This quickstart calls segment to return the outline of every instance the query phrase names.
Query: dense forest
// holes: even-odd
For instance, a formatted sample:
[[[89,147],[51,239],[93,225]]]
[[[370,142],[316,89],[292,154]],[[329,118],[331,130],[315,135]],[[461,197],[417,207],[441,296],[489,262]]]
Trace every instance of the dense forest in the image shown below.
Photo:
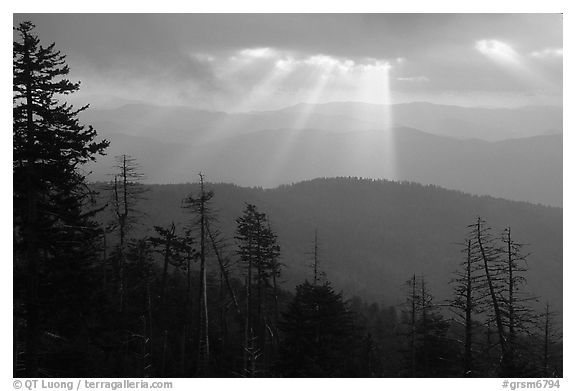
[[[317,178],[271,189],[240,187],[232,184],[210,183],[209,187],[217,194],[213,199],[214,207],[218,212],[221,231],[234,251],[235,219],[242,214],[245,202],[254,204],[267,213],[281,245],[284,270],[285,287],[290,289],[309,276],[310,255],[316,231],[320,245],[320,251],[332,283],[350,296],[357,295],[365,299],[387,305],[397,305],[403,302],[402,283],[410,274],[425,274],[437,297],[448,297],[451,293],[449,282],[461,259],[460,247],[466,227],[478,216],[482,216],[498,232],[510,225],[519,241],[529,244],[527,249],[530,254],[527,287],[533,294],[550,300],[559,309],[562,305],[562,209],[486,197],[474,196],[433,186],[360,178]],[[181,204],[184,197],[199,192],[199,184],[143,185],[147,192],[138,207],[146,213],[134,228],[134,235],[145,236],[153,233],[153,226],[167,226],[174,222],[177,227],[185,227],[188,217],[182,211]],[[99,189],[99,204],[105,204],[107,183],[92,184],[94,189]],[[107,211],[96,216],[97,221],[104,223],[111,217]]]
[[[70,69],[54,45],[42,46],[29,21],[15,28],[13,109],[14,279],[13,353],[14,377],[562,377],[561,282],[561,209],[462,194],[430,186],[353,178],[318,179],[268,190],[213,183],[190,167],[190,178],[198,176],[195,184],[146,186],[135,156],[119,155],[107,183],[88,183],[83,166],[106,153],[109,142],[98,139],[96,130],[79,122],[78,115],[89,107],[77,109],[63,102],[66,95],[76,92],[80,85],[66,79]]]

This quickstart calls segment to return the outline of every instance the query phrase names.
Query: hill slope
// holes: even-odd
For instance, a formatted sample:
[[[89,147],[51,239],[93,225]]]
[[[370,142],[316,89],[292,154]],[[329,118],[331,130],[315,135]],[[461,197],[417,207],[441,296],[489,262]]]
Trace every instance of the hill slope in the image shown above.
[[[195,180],[196,172],[201,171],[214,181],[234,183],[239,185],[271,187],[318,177],[355,176],[413,181],[425,184],[433,184],[474,194],[487,195],[556,206],[562,206],[562,135],[541,136],[496,142],[473,140],[461,140],[433,135],[409,128],[394,128],[389,132],[371,131],[336,133],[318,129],[290,130],[270,130],[238,135],[219,141],[196,144],[179,143],[123,134],[110,135],[111,144],[107,156],[90,168],[94,171],[91,180],[104,180],[114,164],[114,155],[128,154],[137,158],[150,183],[180,183]]]
[[[220,224],[225,235],[229,238],[234,237],[235,218],[241,215],[245,202],[255,203],[260,210],[268,214],[273,228],[277,232],[282,249],[282,260],[286,265],[284,277],[288,288],[310,276],[310,254],[315,228],[319,231],[322,266],[330,280],[348,295],[356,294],[388,304],[397,304],[403,301],[404,283],[412,273],[423,274],[429,279],[433,294],[440,299],[450,296],[449,282],[462,257],[458,243],[462,242],[468,225],[479,215],[486,219],[496,233],[510,225],[517,241],[529,244],[529,290],[551,301],[557,309],[562,306],[562,209],[534,205],[486,197],[478,197],[434,187],[415,184],[345,178],[313,180],[273,189],[246,188],[225,184],[209,184],[215,192],[214,204],[219,211]],[[182,225],[189,218],[180,207],[182,198],[198,189],[195,184],[151,185],[147,198],[139,207],[148,214],[141,229],[155,225],[165,225],[175,221]],[[229,254],[234,257],[234,240],[230,239]]]

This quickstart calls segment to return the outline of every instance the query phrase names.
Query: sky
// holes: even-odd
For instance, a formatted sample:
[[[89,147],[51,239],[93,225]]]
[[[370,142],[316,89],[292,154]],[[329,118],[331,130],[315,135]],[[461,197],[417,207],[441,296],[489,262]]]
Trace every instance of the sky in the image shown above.
[[[43,43],[56,42],[56,47],[66,55],[71,69],[70,79],[82,80],[81,90],[74,99],[88,100],[96,107],[113,106],[129,100],[164,105],[184,105],[203,109],[233,112],[276,109],[303,102],[357,101],[380,104],[389,104],[415,101],[472,106],[562,105],[562,16],[558,14],[25,14],[14,14],[14,24],[30,19],[37,27],[36,31]]]

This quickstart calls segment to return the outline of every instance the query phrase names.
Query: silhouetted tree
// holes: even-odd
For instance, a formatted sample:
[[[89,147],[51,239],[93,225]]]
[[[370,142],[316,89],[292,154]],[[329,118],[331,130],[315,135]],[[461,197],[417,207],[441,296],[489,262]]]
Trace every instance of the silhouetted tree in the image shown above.
[[[153,276],[154,270],[154,260],[152,256],[153,252],[148,238],[141,238],[143,239],[133,240],[128,243],[127,252],[127,271],[132,281],[130,293],[134,304],[135,331],[131,334],[138,339],[140,348],[138,353],[140,364],[140,369],[139,376],[144,377],[155,377],[154,368],[154,353],[153,349],[154,345],[153,322],[154,317],[153,312],[153,293],[152,293],[154,282]]]
[[[185,208],[189,208],[195,219],[192,225],[199,229],[199,241],[200,247],[199,251],[200,267],[198,290],[198,301],[196,321],[197,343],[197,372],[201,375],[205,375],[209,369],[210,359],[209,324],[208,312],[207,279],[206,262],[209,245],[207,230],[207,223],[212,217],[210,202],[214,195],[213,191],[206,191],[203,176],[200,172],[200,189],[198,197],[189,196],[184,200]]]
[[[181,269],[185,261],[183,256],[190,253],[186,239],[177,235],[174,222],[167,228],[156,226],[154,228],[158,236],[149,239],[152,246],[158,249],[157,251],[161,254],[163,260],[162,275],[160,293],[160,319],[159,323],[163,333],[163,346],[166,346],[166,340],[168,337],[167,312],[167,304],[166,302],[169,267],[170,264]],[[166,372],[166,353],[164,348],[163,350],[160,371],[161,376],[165,376]]]
[[[541,317],[540,330],[539,330],[542,334],[542,342],[540,352],[537,356],[541,355],[542,376],[547,377],[562,377],[562,370],[561,365],[562,355],[561,338],[562,340],[561,332],[557,329],[556,322],[557,313],[552,311],[550,303],[548,301],[545,306],[545,310]]]
[[[408,336],[408,345],[407,354],[409,358],[409,372],[411,377],[436,377],[446,373],[449,369],[449,362],[454,353],[446,336],[449,325],[438,312],[432,296],[429,291],[424,276],[417,278],[414,273],[412,278],[406,282],[408,289],[406,304],[405,321],[408,331],[403,334]]]
[[[519,243],[512,239],[511,228],[506,228],[502,234],[502,241],[504,245],[502,250],[503,258],[505,280],[506,294],[503,299],[504,303],[503,320],[508,329],[508,340],[511,358],[514,361],[516,347],[519,345],[517,337],[518,332],[528,332],[530,327],[534,324],[534,312],[532,306],[527,304],[535,299],[528,295],[525,290],[527,265],[526,260],[527,254],[523,253],[523,249],[524,245]],[[515,362],[510,363],[512,370]]]
[[[108,190],[111,194],[111,204],[114,217],[108,228],[111,231],[117,230],[118,234],[118,241],[114,255],[119,307],[122,312],[125,306],[125,271],[127,238],[130,231],[133,227],[141,213],[137,205],[141,201],[146,190],[140,182],[145,177],[140,171],[135,158],[127,155],[115,156],[116,163],[113,181],[108,185]]]
[[[352,315],[343,301],[341,294],[336,294],[329,283],[314,285],[307,281],[296,287],[296,295],[284,314],[280,327],[283,332],[282,356],[283,369],[286,376],[299,377],[344,377],[353,375],[351,372],[355,339],[356,336],[352,319]]]
[[[97,233],[97,227],[90,220],[97,210],[86,212],[86,206],[91,193],[85,184],[85,178],[78,169],[82,164],[95,159],[96,155],[103,153],[109,142],[95,142],[96,132],[91,126],[87,128],[79,123],[78,114],[89,106],[77,109],[59,99],[78,90],[80,85],[65,78],[69,71],[64,55],[55,50],[55,43],[44,48],[33,31],[35,26],[30,22],[23,22],[15,28],[18,40],[13,42],[13,174],[15,255],[17,259],[15,271],[25,270],[25,292],[24,303],[26,323],[25,350],[25,376],[38,377],[41,328],[47,326],[42,313],[49,309],[42,304],[48,299],[45,292],[39,292],[39,283],[52,284],[43,273],[50,270],[51,277],[58,277],[58,271],[76,273],[91,260],[92,244]],[[79,280],[72,286],[67,281],[69,295],[76,289],[85,288]],[[74,264],[71,260],[78,257],[84,261]],[[78,294],[76,300],[86,296]],[[65,270],[69,266],[74,269]]]
[[[315,286],[319,284],[324,274],[321,270],[320,265],[320,253],[318,232],[317,228],[314,233],[314,239],[312,256],[313,258],[312,264],[313,274],[313,283]]]
[[[280,250],[276,236],[269,226],[265,213],[260,213],[255,205],[247,204],[243,215],[237,219],[237,228],[238,254],[246,269],[246,304],[244,345],[245,343],[244,368],[247,376],[253,376],[257,357],[264,356],[264,367],[267,363],[267,356],[265,351],[267,343],[267,336],[272,326],[266,313],[266,302],[267,290],[270,285],[270,277],[273,281],[273,293],[276,289],[276,278],[280,272],[278,260]],[[254,300],[253,289],[254,282],[256,286],[256,300]]]
[[[456,278],[451,281],[454,291],[454,298],[448,303],[453,312],[458,317],[458,321],[463,323],[464,327],[463,359],[462,363],[463,367],[463,376],[474,376],[473,355],[473,340],[474,322],[473,315],[478,314],[478,301],[482,299],[482,293],[478,288],[484,272],[478,258],[473,258],[473,249],[472,240],[468,239],[464,248],[465,260],[461,264],[462,270],[456,271]]]
[[[473,238],[477,251],[476,255],[480,260],[484,269],[484,286],[488,293],[488,306],[492,308],[492,313],[494,321],[496,325],[498,336],[498,343],[501,351],[500,366],[501,375],[505,375],[511,365],[512,359],[509,342],[505,330],[505,326],[503,318],[503,304],[501,298],[505,289],[505,277],[502,273],[501,252],[491,233],[491,229],[482,218],[478,217],[476,223],[469,226],[469,237]]]

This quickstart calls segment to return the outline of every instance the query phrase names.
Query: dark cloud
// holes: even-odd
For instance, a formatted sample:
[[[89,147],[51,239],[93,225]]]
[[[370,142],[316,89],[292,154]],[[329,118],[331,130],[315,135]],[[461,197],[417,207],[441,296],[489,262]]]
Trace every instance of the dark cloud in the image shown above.
[[[555,14],[248,14],[36,14],[24,15],[16,14],[13,21],[32,20],[44,42],[56,42],[59,49],[67,54],[74,73],[94,87],[97,80],[126,89],[129,85],[137,96],[137,90],[173,90],[175,96],[189,96],[195,93],[215,95],[204,99],[215,101],[230,93],[231,87],[217,73],[228,57],[245,48],[269,47],[301,57],[321,54],[362,63],[371,59],[388,60],[392,65],[392,87],[403,93],[418,92],[429,94],[488,92],[527,95],[543,90],[529,81],[518,78],[474,49],[475,42],[482,39],[492,39],[507,43],[522,55],[526,63],[540,79],[546,80],[546,94],[561,98],[562,88],[562,68],[558,50],[562,48],[562,17]],[[255,67],[251,73],[241,76],[245,88],[264,77],[264,72]],[[147,84],[148,88],[135,88],[139,83]],[[205,61],[202,56],[211,56],[215,61]]]

